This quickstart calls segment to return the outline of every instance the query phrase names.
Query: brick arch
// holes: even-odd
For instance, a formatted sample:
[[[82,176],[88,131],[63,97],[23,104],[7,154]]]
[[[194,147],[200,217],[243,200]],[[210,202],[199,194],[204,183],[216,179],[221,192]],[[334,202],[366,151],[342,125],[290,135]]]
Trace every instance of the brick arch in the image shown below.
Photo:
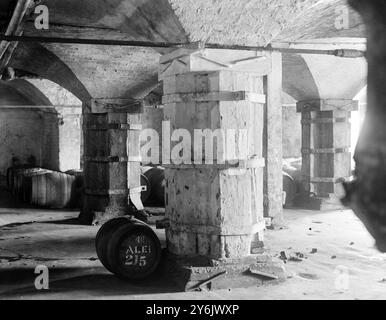
[[[14,79],[14,80],[6,82],[7,86],[15,90],[19,93],[24,97],[30,101],[29,105],[44,106],[51,106],[52,104],[48,97],[45,95],[37,88],[26,80],[22,79]]]
[[[9,64],[10,67],[23,70],[32,73],[56,83],[71,92],[83,102],[88,101],[91,97],[89,93],[85,87],[69,67],[53,53],[44,47],[36,43],[19,43],[18,47],[13,56]]]
[[[317,85],[310,70],[309,69],[306,62],[301,55],[295,54],[283,54],[283,91],[298,101],[304,100],[303,99],[308,96],[313,97],[319,97],[319,93]]]

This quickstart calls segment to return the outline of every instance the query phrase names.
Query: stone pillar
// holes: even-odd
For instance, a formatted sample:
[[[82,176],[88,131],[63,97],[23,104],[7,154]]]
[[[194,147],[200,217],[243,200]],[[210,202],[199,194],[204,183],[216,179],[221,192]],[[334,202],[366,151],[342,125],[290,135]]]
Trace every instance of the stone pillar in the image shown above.
[[[283,184],[282,163],[283,159],[282,114],[282,99],[281,95],[282,91],[282,54],[273,52],[270,59],[271,67],[271,72],[265,78],[265,90],[267,97],[264,120],[264,154],[266,161],[264,180],[264,213],[265,217],[271,218],[273,226],[284,225],[283,210]]]
[[[160,61],[160,78],[163,82],[164,119],[171,124],[164,123],[163,159],[166,181],[166,216],[169,224],[166,230],[167,246],[173,268],[173,279],[177,279],[188,289],[200,282],[227,272],[227,276],[211,283],[212,288],[240,287],[261,284],[262,280],[257,277],[244,276],[254,267],[262,272],[284,276],[282,268],[276,266],[269,257],[253,254],[263,251],[261,247],[265,225],[263,202],[263,184],[265,160],[263,154],[264,113],[266,98],[264,87],[264,77],[271,73],[271,58],[269,53],[261,52],[222,50],[193,50],[181,49],[162,57]],[[168,141],[164,139],[169,129],[171,138],[171,151],[166,148]],[[212,140],[213,136],[220,137]]]
[[[128,179],[129,170],[131,166],[128,166],[132,150],[128,150],[128,130],[131,129],[129,120],[133,117],[127,113],[139,113],[143,110],[141,103],[132,99],[92,99],[89,105],[84,106],[83,110],[84,146],[84,172],[85,180],[84,203],[80,217],[88,223],[93,222],[101,222],[110,218],[127,214],[129,213],[128,204],[129,200]]]
[[[192,149],[191,156],[185,157],[182,163],[176,164],[173,151],[164,158],[163,164],[166,168],[166,215],[170,223],[166,233],[169,252],[179,256],[203,256],[215,259],[226,258],[238,258],[250,255],[254,244],[261,239],[265,225],[263,210],[263,169],[265,164],[263,150],[264,105],[266,101],[264,93],[264,76],[270,73],[270,59],[263,53],[223,50],[214,50],[196,51],[181,49],[161,58],[160,80],[163,80],[164,92],[163,100],[165,120],[170,121],[171,130],[184,129],[190,133]],[[194,147],[199,141],[195,134],[195,129],[223,130],[226,144],[231,140],[236,141],[236,152],[215,140],[213,147],[214,163],[207,163],[206,153],[211,151],[211,144],[198,150]],[[241,130],[245,131],[245,144],[238,142],[242,135]],[[217,153],[218,149],[223,149],[223,160]],[[171,164],[164,163],[169,156]],[[231,137],[232,130],[236,135]]]
[[[351,155],[350,151],[351,137],[351,111],[358,110],[358,102],[351,100],[340,100],[316,100],[297,102],[297,111],[302,114],[302,167],[303,183],[305,190],[310,196],[307,207],[317,210],[330,210],[342,208],[342,206],[339,199],[344,195],[342,186],[342,182],[349,179],[352,175],[351,168]]]

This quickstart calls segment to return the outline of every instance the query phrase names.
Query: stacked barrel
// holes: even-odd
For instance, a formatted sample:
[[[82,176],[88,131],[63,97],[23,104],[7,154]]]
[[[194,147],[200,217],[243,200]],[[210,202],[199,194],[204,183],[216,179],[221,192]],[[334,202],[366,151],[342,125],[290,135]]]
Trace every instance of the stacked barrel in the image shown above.
[[[63,173],[41,168],[12,167],[8,169],[7,178],[8,187],[16,198],[21,201],[35,206],[51,208],[81,208],[83,199],[84,183],[83,170],[70,170]],[[155,206],[164,206],[165,202],[165,179],[163,167],[143,167],[141,177],[141,185],[147,187],[142,191],[141,198],[142,202],[146,205]]]
[[[40,168],[10,168],[8,171],[8,187],[16,198],[23,202],[40,207],[55,208],[59,209],[69,207],[73,198],[73,187],[77,176],[69,174]]]
[[[141,184],[146,186],[147,191],[143,192],[141,196],[142,201],[145,205],[154,206],[165,206],[165,186],[166,182],[165,177],[165,170],[162,166],[150,167],[141,167],[142,174],[141,177]]]

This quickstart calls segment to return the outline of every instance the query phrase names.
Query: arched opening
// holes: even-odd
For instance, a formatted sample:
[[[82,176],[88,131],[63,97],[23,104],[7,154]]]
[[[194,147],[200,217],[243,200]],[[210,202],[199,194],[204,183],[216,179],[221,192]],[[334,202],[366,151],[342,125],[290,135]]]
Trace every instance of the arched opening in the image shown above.
[[[9,84],[4,82],[0,82],[0,128],[1,132],[0,155],[0,174],[4,178],[8,168],[12,166],[14,162],[23,165],[33,162],[35,166],[38,166],[53,170],[57,170],[59,166],[59,147],[58,142],[59,132],[58,113],[47,98],[42,98],[42,93],[35,95],[35,99],[31,99],[28,95],[22,93]]]

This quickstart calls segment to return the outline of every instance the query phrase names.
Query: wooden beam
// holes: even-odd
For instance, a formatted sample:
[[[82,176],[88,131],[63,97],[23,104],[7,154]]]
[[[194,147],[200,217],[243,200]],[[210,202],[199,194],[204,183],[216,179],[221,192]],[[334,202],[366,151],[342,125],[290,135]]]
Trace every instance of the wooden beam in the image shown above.
[[[23,27],[22,23],[26,15],[32,10],[34,6],[34,2],[31,0],[18,0],[18,1],[13,14],[6,31],[4,35],[7,36],[21,36],[23,32]],[[2,41],[0,44],[0,77],[9,62],[19,42],[12,42]]]

